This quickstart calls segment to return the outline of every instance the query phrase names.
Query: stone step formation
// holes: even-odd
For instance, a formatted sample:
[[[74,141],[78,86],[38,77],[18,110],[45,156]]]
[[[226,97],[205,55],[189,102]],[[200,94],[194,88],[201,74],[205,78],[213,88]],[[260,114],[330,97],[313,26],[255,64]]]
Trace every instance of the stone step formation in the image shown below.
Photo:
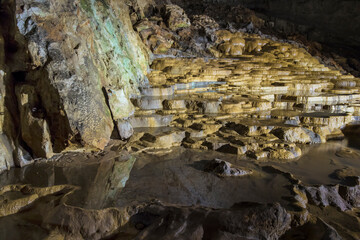
[[[180,145],[187,148],[213,150],[247,156],[256,159],[268,158],[280,160],[290,160],[301,156],[301,147],[305,144],[323,143],[329,140],[342,138],[343,134],[341,130],[345,125],[360,120],[360,80],[351,75],[344,75],[323,65],[303,48],[284,42],[277,42],[254,34],[236,33],[221,30],[216,33],[218,38],[218,47],[212,51],[217,58],[175,58],[169,57],[157,58],[153,61],[148,78],[151,86],[141,89],[141,96],[131,99],[136,108],[135,115],[129,118],[129,122],[136,132],[147,132],[132,146],[136,149],[147,148],[166,148]]]

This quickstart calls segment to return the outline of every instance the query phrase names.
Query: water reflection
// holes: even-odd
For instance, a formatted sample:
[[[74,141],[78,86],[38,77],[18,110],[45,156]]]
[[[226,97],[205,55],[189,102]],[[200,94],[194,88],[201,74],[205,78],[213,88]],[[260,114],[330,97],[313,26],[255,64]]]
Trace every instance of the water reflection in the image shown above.
[[[179,147],[161,154],[139,153],[122,161],[115,157],[75,164],[61,164],[54,162],[43,163],[39,162],[20,169],[15,168],[0,175],[0,186],[12,184],[29,184],[39,187],[47,187],[57,185],[67,184],[81,187],[75,193],[68,196],[67,203],[74,206],[92,209],[98,209],[111,206],[126,206],[141,202],[146,202],[156,199],[167,203],[183,205],[198,205],[216,208],[227,208],[238,202],[248,201],[257,202],[278,202],[286,204],[284,200],[291,195],[287,187],[292,184],[286,177],[278,173],[263,172],[263,166],[273,166],[282,171],[291,173],[305,184],[337,184],[341,181],[333,177],[334,171],[346,167],[352,169],[352,173],[360,176],[360,151],[351,147],[353,143],[352,139],[341,141],[333,141],[325,144],[306,146],[302,157],[296,161],[288,162],[258,162],[233,155],[216,152],[186,149]],[[194,162],[219,158],[230,162],[238,166],[253,170],[253,175],[235,178],[222,178],[194,167]]]
[[[67,203],[74,206],[95,209],[103,208],[110,204],[125,185],[135,160],[134,158],[130,158],[126,161],[117,161],[115,158],[104,161],[93,163],[70,166],[59,166],[55,163],[37,163],[21,168],[14,168],[0,176],[0,186],[4,186],[12,184],[29,184],[38,187],[48,187],[65,184],[70,185],[79,186],[80,190],[76,191],[72,194],[68,196]]]

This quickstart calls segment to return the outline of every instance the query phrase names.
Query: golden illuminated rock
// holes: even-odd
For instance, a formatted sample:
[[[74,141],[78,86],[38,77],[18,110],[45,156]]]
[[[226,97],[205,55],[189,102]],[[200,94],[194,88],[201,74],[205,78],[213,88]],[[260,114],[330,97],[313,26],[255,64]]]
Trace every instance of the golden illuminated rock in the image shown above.
[[[323,143],[330,139],[344,137],[340,129],[352,122],[359,116],[360,80],[350,75],[343,75],[337,71],[327,68],[303,49],[287,43],[281,43],[252,34],[240,33],[232,33],[226,30],[220,30],[216,32],[219,53],[223,58],[206,59],[202,58],[159,58],[154,61],[149,76],[151,87],[141,89],[142,95],[132,100],[137,108],[136,114],[130,120],[134,127],[172,127],[174,134],[182,128],[187,134],[181,137],[183,146],[188,148],[209,149],[229,153],[243,155],[257,159],[269,158],[283,160],[295,159],[301,155],[301,144]],[[156,148],[173,145],[154,141],[159,144],[145,144],[146,146]],[[154,139],[161,139],[165,136],[154,134]],[[173,141],[170,136],[169,143]]]

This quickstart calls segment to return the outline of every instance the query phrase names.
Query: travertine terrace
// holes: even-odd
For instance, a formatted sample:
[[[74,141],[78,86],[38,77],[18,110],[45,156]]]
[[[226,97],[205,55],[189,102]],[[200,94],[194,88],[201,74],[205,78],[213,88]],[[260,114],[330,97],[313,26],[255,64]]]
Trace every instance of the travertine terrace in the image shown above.
[[[345,75],[336,70],[332,70],[320,63],[304,49],[287,43],[273,41],[254,34],[248,34],[239,32],[232,34],[228,31],[217,31],[219,44],[215,54],[220,58],[158,58],[152,63],[149,77],[150,87],[141,89],[141,96],[132,100],[136,108],[135,115],[128,120],[134,128],[157,128],[156,133],[147,133],[134,147],[139,148],[158,148],[176,146],[195,149],[214,150],[222,152],[248,156],[257,160],[267,158],[281,160],[292,160],[301,156],[301,147],[307,144],[324,143],[329,140],[343,138],[342,130],[347,124],[359,120],[360,112],[360,80],[349,74]]]

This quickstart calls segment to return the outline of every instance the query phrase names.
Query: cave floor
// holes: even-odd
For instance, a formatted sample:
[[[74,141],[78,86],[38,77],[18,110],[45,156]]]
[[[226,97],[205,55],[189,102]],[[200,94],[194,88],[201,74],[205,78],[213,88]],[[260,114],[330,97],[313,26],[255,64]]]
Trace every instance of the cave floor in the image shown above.
[[[166,150],[160,149],[149,154],[144,152],[131,155],[119,153],[116,145],[99,155],[74,152],[65,154],[55,161],[39,162],[20,169],[12,169],[0,176],[2,205],[0,222],[2,239],[55,239],[46,237],[63,236],[62,227],[66,227],[71,239],[79,239],[80,225],[88,232],[89,239],[104,237],[91,232],[91,227],[98,228],[99,234],[107,234],[102,232],[114,223],[110,220],[96,224],[90,220],[88,215],[100,215],[90,217],[95,219],[114,218],[114,213],[105,211],[111,209],[120,209],[126,223],[117,223],[116,230],[111,235],[112,239],[132,239],[142,232],[144,227],[155,223],[157,218],[161,218],[163,209],[153,218],[141,216],[139,222],[131,224],[131,214],[138,217],[150,205],[174,208],[178,211],[190,208],[219,209],[230,210],[240,203],[249,202],[263,204],[279,203],[294,219],[300,216],[304,217],[303,226],[295,227],[284,235],[282,239],[319,239],[335,229],[344,239],[358,239],[360,235],[360,208],[342,209],[339,200],[330,201],[324,197],[321,204],[311,198],[308,186],[313,188],[336,186],[352,187],[353,183],[338,172],[345,169],[344,173],[356,176],[360,175],[360,149],[353,148],[348,140],[343,140],[303,147],[303,155],[295,161],[285,162],[270,160],[255,161],[247,157],[207,150],[188,149],[181,147],[175,147]],[[243,169],[251,170],[252,174],[239,177],[222,177],[212,172],[204,170],[204,163],[214,158],[221,159]],[[173,224],[183,224],[191,220],[172,209],[167,209],[167,219]],[[149,233],[152,239],[161,238],[161,233],[152,229]],[[304,209],[296,207],[300,201],[307,201]],[[305,192],[305,196],[293,190],[295,186]],[[337,198],[336,193],[328,197]],[[203,221],[199,216],[199,224]],[[80,222],[75,225],[74,220]]]

